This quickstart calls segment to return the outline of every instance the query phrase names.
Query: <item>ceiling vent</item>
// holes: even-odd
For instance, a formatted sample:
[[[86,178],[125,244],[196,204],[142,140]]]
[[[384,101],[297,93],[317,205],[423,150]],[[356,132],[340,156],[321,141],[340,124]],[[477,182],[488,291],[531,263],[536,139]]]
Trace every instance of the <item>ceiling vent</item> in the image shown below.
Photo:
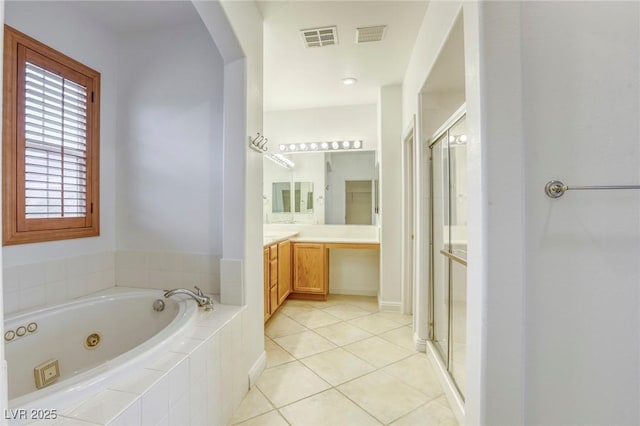
[[[356,43],[361,44],[359,43],[375,42],[380,41],[383,39],[386,29],[386,25],[382,25],[380,26],[364,27],[356,29]]]
[[[300,31],[306,47],[319,47],[338,44],[337,29],[335,25],[330,27],[316,28],[302,30]]]

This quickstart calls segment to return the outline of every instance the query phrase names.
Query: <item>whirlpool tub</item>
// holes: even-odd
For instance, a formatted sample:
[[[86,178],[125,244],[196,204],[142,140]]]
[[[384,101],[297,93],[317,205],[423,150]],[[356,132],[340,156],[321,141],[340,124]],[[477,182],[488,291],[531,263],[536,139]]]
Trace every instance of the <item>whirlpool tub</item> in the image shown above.
[[[197,306],[192,299],[184,297],[164,299],[162,291],[115,288],[94,296],[89,296],[63,304],[8,316],[5,320],[5,355],[8,366],[9,408],[14,409],[21,408],[62,408],[106,387],[111,383],[144,366],[150,362],[189,326],[196,316]],[[164,301],[164,310],[156,310],[153,303],[159,300]]]

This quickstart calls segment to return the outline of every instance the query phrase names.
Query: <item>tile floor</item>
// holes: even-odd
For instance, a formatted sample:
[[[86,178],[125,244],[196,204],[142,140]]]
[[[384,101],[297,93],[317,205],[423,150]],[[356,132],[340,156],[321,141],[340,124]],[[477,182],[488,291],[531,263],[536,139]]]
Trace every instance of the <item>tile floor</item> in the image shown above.
[[[323,425],[353,426],[358,425],[458,425],[426,356],[415,351],[412,342],[412,317],[395,313],[379,312],[376,297],[330,295],[326,302],[287,300],[265,327],[265,345],[268,366],[235,413],[231,421],[231,425]]]

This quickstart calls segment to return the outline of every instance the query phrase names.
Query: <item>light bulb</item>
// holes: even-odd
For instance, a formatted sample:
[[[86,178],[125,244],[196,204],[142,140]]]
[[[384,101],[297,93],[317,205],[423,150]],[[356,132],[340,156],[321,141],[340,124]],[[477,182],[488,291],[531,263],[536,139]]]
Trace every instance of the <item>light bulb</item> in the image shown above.
[[[307,145],[304,143],[303,143],[299,145],[300,149],[304,151],[305,150],[307,149]]]
[[[339,149],[340,145],[339,146],[339,142],[335,141],[332,144],[332,148],[335,149]]]
[[[325,150],[328,149],[329,145],[327,142],[323,142],[321,145],[321,148]]]
[[[342,146],[344,147],[342,148],[348,149],[350,146],[350,142],[348,141],[343,141]]]
[[[316,143],[312,143],[311,142],[310,147],[312,150],[317,150],[318,146]]]
[[[290,143],[289,148],[291,151],[295,151],[296,149],[296,145],[292,144],[291,145]]]
[[[286,151],[287,149],[286,145],[282,144],[280,144],[279,147],[280,151]]]
[[[459,141],[463,143],[467,141],[467,135],[464,134],[459,137]]]
[[[353,142],[353,147],[357,149],[361,148],[362,144],[362,141],[358,140],[357,140]]]

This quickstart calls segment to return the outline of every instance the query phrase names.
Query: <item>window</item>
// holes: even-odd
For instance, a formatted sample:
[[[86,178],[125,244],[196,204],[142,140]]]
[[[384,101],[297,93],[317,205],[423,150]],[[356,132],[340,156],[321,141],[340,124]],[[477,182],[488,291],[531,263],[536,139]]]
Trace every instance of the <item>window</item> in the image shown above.
[[[99,235],[99,104],[100,74],[86,66],[5,25],[4,42],[3,133],[3,244],[7,245],[95,236]]]

